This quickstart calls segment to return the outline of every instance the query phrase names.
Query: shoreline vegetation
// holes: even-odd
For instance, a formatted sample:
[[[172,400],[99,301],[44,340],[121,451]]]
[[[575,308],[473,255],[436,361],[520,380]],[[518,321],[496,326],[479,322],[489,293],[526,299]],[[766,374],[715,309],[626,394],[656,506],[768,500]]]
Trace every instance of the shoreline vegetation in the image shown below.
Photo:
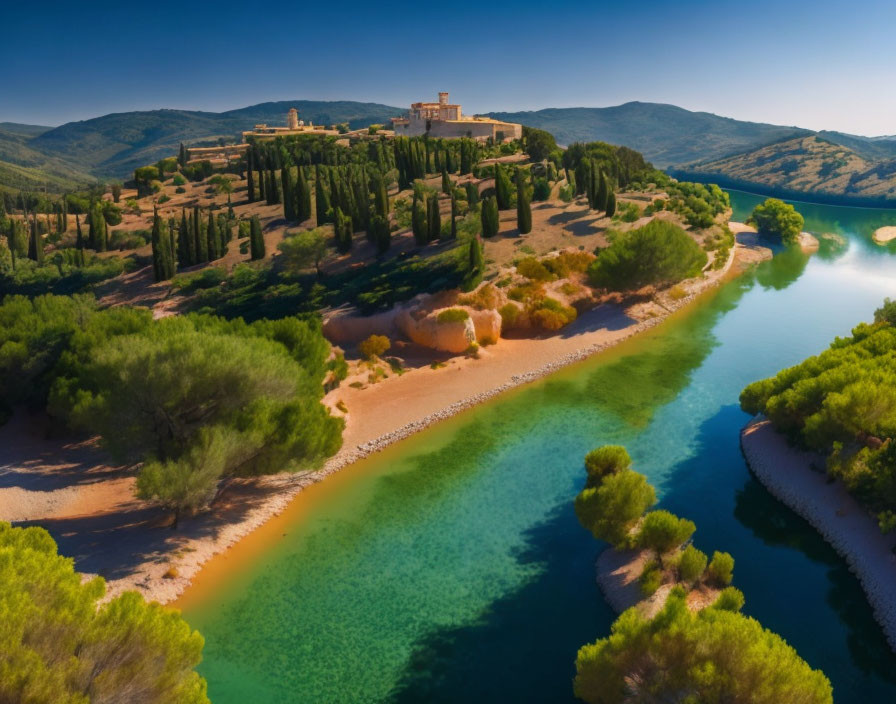
[[[356,402],[348,404],[356,411],[349,413],[342,449],[318,470],[292,475],[275,475],[261,480],[268,496],[238,521],[225,524],[212,537],[200,530],[201,537],[189,539],[169,562],[154,560],[147,563],[134,575],[109,582],[110,594],[136,588],[148,598],[165,603],[177,601],[189,588],[204,566],[216,558],[225,559],[229,548],[262,525],[284,512],[295,497],[305,488],[352,464],[441,421],[489,400],[504,392],[546,376],[566,366],[582,361],[662,322],[732,275],[735,262],[740,262],[744,268],[768,256],[768,251],[750,244],[732,247],[724,267],[685,283],[690,295],[676,300],[666,296],[661,305],[666,312],[640,321],[629,320],[630,324],[620,329],[599,328],[570,338],[554,336],[546,339],[504,340],[504,354],[497,348],[492,358],[483,354],[479,360],[462,360],[466,368],[457,372],[495,385],[468,395],[473,379],[459,380],[449,385],[420,384],[413,375],[439,372],[428,368],[388,380],[357,394],[356,399],[365,399],[369,412],[358,411]],[[415,398],[394,398],[396,390],[388,382],[417,390]],[[613,312],[626,317],[611,304],[599,307],[591,312],[597,315]],[[506,369],[512,358],[520,371],[507,377]],[[177,576],[172,578],[160,578],[172,566]],[[582,323],[587,324],[588,316],[581,316]],[[582,338],[594,340],[583,345]],[[202,522],[201,516],[192,523]]]
[[[876,520],[849,493],[841,481],[831,481],[826,473],[815,468],[825,465],[822,455],[792,447],[784,435],[776,431],[770,420],[758,415],[741,432],[741,447],[751,471],[770,493],[813,526],[846,562],[859,581],[891,648],[896,652],[896,592],[892,589],[896,581],[896,535],[882,533]]]
[[[831,684],[823,672],[811,668],[788,643],[754,619],[740,613],[745,601],[742,591],[731,585],[735,560],[729,553],[715,551],[711,559],[691,542],[697,524],[664,510],[649,510],[658,502],[655,491],[644,475],[633,470],[630,456],[623,446],[609,445],[592,450],[585,457],[586,482],[574,502],[578,522],[596,538],[610,544],[597,561],[598,583],[611,606],[620,613],[608,636],[582,646],[577,653],[574,695],[590,704],[615,704],[637,700],[698,701],[702,702],[747,701],[763,704],[798,702],[828,704],[833,701]]]

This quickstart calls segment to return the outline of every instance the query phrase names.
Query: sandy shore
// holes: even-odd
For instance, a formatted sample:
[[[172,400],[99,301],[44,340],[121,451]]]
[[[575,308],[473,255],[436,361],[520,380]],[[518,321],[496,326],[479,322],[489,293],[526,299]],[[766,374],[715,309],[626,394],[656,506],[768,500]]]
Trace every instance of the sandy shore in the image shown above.
[[[761,244],[761,239],[757,230],[750,226],[743,223],[736,222],[732,222],[728,225],[737,237],[739,242],[755,246]],[[809,254],[816,252],[820,246],[819,240],[813,234],[806,232],[801,232],[798,238],[797,243],[803,252]]]
[[[810,523],[847,562],[859,580],[891,647],[896,651],[896,555],[892,552],[896,544],[896,537],[882,535],[876,522],[845,489],[841,482],[828,483],[827,474],[812,469],[813,464],[823,466],[823,461],[817,455],[792,448],[783,436],[777,433],[769,421],[758,418],[746,426],[741,435],[741,446],[750,468],[762,484],[777,498]]]
[[[331,406],[342,400],[348,409],[343,449],[318,471],[233,481],[214,509],[182,523],[177,531],[163,529],[169,518],[160,509],[129,499],[135,477],[127,468],[111,468],[96,447],[83,450],[96,453],[92,459],[81,456],[77,463],[84,467],[95,465],[106,467],[108,481],[116,481],[114,490],[96,485],[87,504],[75,496],[84,488],[72,488],[74,481],[59,487],[65,493],[50,497],[45,492],[47,465],[27,462],[27,457],[52,457],[72,451],[73,445],[58,441],[32,442],[34,454],[16,448],[22,435],[13,423],[0,430],[0,470],[8,479],[0,484],[0,519],[22,521],[46,526],[58,541],[62,553],[74,557],[77,569],[88,574],[102,574],[108,581],[110,596],[134,588],[149,598],[166,604],[179,596],[206,562],[282,511],[299,492],[342,468],[420,430],[515,387],[538,379],[564,366],[582,360],[654,326],[742,268],[767,256],[760,247],[736,246],[722,269],[680,284],[687,295],[675,301],[666,292],[652,301],[625,308],[605,304],[585,313],[557,335],[532,339],[506,339],[481,351],[479,359],[457,358],[444,368],[421,367],[360,390],[342,386],[325,399]]]
[[[891,240],[896,239],[896,226],[885,226],[877,229],[872,236],[874,241],[879,244],[888,244]]]

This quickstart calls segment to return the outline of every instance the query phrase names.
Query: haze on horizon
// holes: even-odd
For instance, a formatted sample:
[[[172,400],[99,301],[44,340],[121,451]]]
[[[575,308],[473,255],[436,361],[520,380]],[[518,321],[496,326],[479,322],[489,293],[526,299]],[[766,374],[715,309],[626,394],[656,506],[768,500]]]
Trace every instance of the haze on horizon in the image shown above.
[[[145,8],[104,0],[87,5],[56,7],[43,13],[20,3],[6,9],[4,42],[0,43],[0,64],[7,67],[0,103],[0,121],[55,125],[116,112],[165,108],[221,111],[267,101],[299,99],[370,101],[403,107],[416,100],[434,99],[437,90],[448,90],[467,112],[534,110],[549,107],[602,107],[633,101],[666,103],[740,119],[874,136],[895,134],[896,94],[889,90],[896,49],[889,35],[896,21],[896,6],[880,0],[858,0],[846,10],[833,0],[797,0],[788,3],[688,0],[675,4],[645,0],[636,6],[602,2],[583,7],[561,0],[546,14],[542,3],[496,1],[475,12],[451,15],[438,5],[343,3],[336,8],[274,0],[257,8],[233,2],[182,5],[165,0]]]

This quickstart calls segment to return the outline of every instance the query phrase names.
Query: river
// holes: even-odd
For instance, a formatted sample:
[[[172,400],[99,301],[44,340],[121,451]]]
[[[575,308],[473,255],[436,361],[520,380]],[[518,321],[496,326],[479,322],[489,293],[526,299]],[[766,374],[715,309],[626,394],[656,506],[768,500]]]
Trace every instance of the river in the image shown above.
[[[661,506],[696,521],[695,545],[705,552],[726,550],[735,557],[735,584],[747,596],[744,611],[781,635],[814,667],[823,669],[832,682],[837,703],[896,701],[896,665],[857,582],[840,559],[810,527],[774,499],[750,475],[739,450],[738,433],[748,419],[737,404],[743,386],[817,352],[861,320],[869,320],[885,296],[896,296],[896,268],[891,252],[871,243],[874,228],[896,222],[896,212],[796,203],[810,232],[844,234],[847,247],[826,247],[811,257],[789,250],[717,290],[695,306],[614,349],[439,424],[327,479],[336,489],[322,492],[273,540],[224,576],[197,604],[187,600],[186,617],[207,638],[201,671],[213,702],[421,702],[570,701],[575,653],[581,645],[606,635],[615,616],[603,600],[594,580],[594,561],[602,546],[577,524],[571,505],[584,480],[582,457],[591,448],[608,442],[627,445],[636,466],[656,486]],[[735,219],[745,219],[759,197],[731,191]]]

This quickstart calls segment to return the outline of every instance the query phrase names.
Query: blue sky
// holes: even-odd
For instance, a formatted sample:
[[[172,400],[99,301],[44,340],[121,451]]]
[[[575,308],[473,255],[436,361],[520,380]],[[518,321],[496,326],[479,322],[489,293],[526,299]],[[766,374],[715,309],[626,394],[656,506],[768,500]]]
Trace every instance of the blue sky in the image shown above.
[[[896,40],[896,3],[873,0],[744,1],[536,2],[531,0],[475,2],[291,2],[144,3],[102,2],[4,6],[2,40],[0,44],[0,120],[54,125],[113,112],[164,107],[222,111],[269,100],[310,99],[349,99],[403,106],[447,89],[468,113],[571,106],[609,106],[632,100],[663,102],[737,118],[870,135],[896,134]],[[453,15],[443,8],[457,6]]]

